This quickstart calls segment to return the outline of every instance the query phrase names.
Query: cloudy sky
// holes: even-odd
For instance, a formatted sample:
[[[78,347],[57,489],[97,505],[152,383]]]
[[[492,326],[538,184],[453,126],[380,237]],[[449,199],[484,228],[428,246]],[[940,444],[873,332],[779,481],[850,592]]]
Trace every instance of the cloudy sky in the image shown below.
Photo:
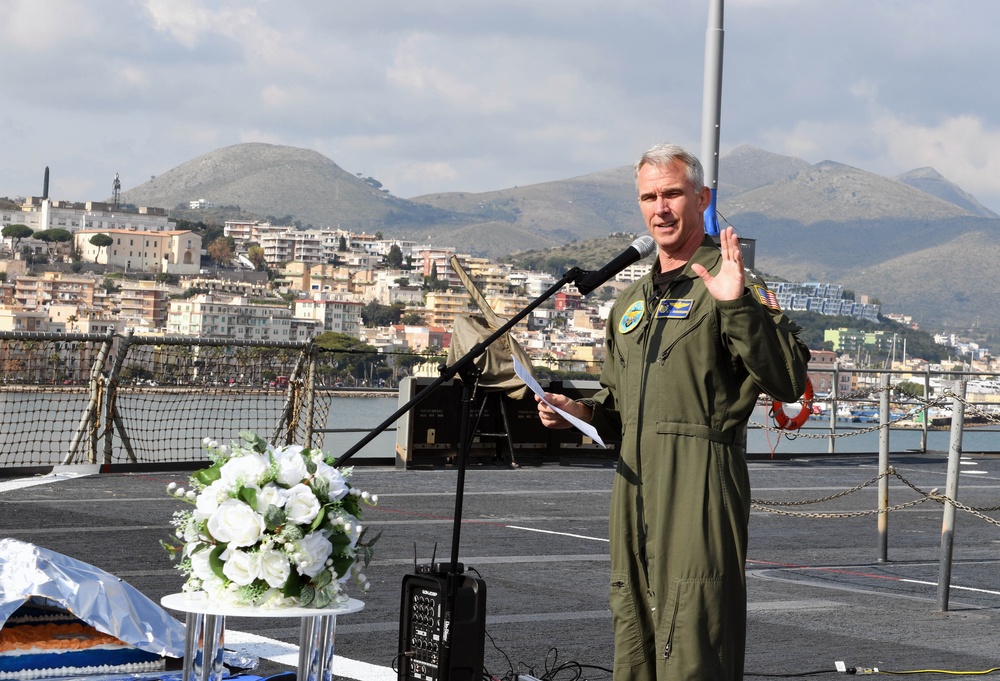
[[[373,176],[402,198],[440,191],[483,191],[577,176],[628,164],[653,142],[669,139],[700,152],[704,50],[709,0],[175,0],[0,0],[0,196],[39,195],[45,166],[51,166],[51,198],[96,201],[108,197],[117,172],[126,190],[208,151],[242,142],[265,142],[316,149],[349,172]],[[722,152],[744,143],[814,162],[830,159],[889,176],[930,165],[1000,213],[1000,92],[995,71],[1000,60],[1000,2],[991,0],[726,0]]]

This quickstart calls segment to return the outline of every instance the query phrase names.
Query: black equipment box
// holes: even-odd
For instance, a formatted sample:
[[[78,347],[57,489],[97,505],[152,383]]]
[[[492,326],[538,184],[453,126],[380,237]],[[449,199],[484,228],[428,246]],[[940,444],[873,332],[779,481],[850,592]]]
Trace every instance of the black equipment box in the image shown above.
[[[458,582],[450,622],[447,611],[449,574],[429,572],[405,575],[403,581],[398,654],[398,681],[481,681],[484,658],[486,601],[486,585],[483,580],[459,574],[449,576]]]

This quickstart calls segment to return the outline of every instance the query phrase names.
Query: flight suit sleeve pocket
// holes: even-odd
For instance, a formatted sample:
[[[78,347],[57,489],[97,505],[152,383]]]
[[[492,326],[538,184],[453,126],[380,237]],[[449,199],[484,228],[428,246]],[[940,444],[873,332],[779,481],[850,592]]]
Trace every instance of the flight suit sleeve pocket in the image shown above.
[[[627,574],[612,572],[611,578],[609,602],[613,618],[615,644],[614,661],[615,667],[623,666],[628,667],[644,664],[646,659],[639,626],[637,596]]]

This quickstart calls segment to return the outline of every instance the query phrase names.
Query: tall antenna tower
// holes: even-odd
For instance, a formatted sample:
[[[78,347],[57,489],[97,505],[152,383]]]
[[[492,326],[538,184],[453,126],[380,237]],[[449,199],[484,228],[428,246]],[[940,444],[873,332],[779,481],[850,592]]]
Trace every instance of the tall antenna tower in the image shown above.
[[[115,210],[119,210],[121,187],[120,179],[118,173],[116,173],[113,183],[113,203]]]

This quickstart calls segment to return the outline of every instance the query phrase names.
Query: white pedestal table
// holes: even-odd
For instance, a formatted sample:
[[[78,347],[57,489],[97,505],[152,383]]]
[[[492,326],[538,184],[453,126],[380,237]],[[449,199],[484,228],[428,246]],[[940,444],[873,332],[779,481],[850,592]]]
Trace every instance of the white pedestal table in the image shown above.
[[[361,600],[349,599],[346,603],[323,609],[298,607],[264,608],[254,606],[224,605],[215,603],[208,598],[186,593],[177,593],[164,596],[160,602],[165,608],[186,613],[186,634],[183,667],[183,681],[221,681],[224,673],[223,659],[225,620],[226,616],[257,618],[300,618],[300,633],[297,681],[332,681],[331,665],[334,654],[334,642],[337,615],[360,611],[365,606]]]

